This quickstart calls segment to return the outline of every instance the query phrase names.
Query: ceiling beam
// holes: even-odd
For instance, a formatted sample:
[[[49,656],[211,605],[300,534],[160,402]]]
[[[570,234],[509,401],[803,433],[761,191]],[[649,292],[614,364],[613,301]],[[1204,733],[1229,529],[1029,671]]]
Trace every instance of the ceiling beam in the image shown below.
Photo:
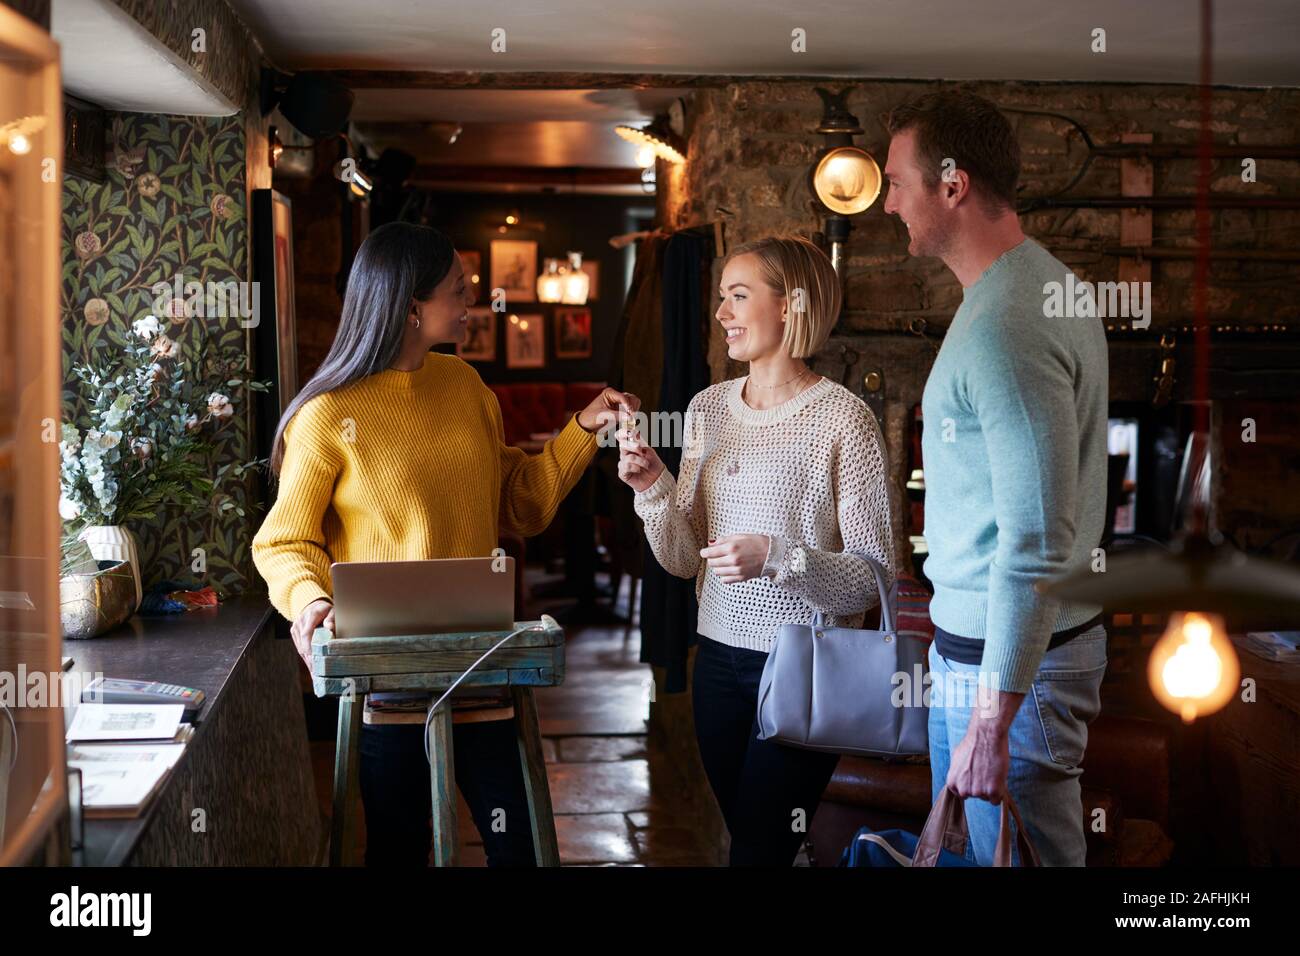
[[[731,83],[754,81],[788,83],[830,83],[863,79],[859,76],[743,75],[559,72],[402,71],[395,70],[341,69],[324,71],[351,89],[462,89],[466,90],[643,89],[723,87]]]
[[[408,178],[408,182],[459,182],[574,185],[579,186],[641,184],[642,171],[638,168],[594,168],[454,165],[446,164],[418,164]]]

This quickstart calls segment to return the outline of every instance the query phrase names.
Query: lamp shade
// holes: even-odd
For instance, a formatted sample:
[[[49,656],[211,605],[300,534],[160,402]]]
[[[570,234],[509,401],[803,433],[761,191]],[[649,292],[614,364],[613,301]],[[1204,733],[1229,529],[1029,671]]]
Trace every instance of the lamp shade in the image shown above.
[[[1196,611],[1221,615],[1236,629],[1257,627],[1276,629],[1300,623],[1300,569],[1285,563],[1246,555],[1234,549],[1199,536],[1186,538],[1178,552],[1150,551],[1121,555],[1107,561],[1105,573],[1085,568],[1036,586],[1049,597],[1099,605],[1113,611],[1165,613]]]
[[[589,278],[587,274],[582,268],[582,257],[580,252],[569,252],[569,268],[562,278],[563,291],[561,300],[563,304],[580,305],[586,304],[589,290]]]
[[[645,127],[634,127],[626,125],[617,125],[614,130],[620,137],[639,146],[649,146],[657,156],[673,164],[685,163],[686,146],[672,130],[665,119],[661,117]]]
[[[559,260],[554,258],[546,258],[544,271],[537,279],[537,301],[547,303],[558,303],[562,301],[564,290],[564,275],[561,271]]]
[[[826,152],[813,171],[813,187],[819,199],[831,212],[843,215],[853,215],[863,212],[873,204],[881,191],[882,177],[880,169],[869,153],[854,146],[841,146]]]

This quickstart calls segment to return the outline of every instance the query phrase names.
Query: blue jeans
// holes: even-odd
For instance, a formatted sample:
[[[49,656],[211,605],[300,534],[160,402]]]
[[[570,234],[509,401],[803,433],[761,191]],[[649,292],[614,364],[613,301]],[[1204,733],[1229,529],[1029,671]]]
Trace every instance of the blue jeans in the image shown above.
[[[735,647],[700,636],[692,673],[692,699],[695,729],[702,762],[731,838],[729,865],[789,867],[794,861],[839,759],[838,754],[802,749],[757,738],[757,695],[767,653]]]
[[[1107,661],[1105,629],[1100,624],[1045,654],[1034,681],[1010,727],[1008,787],[1043,866],[1083,866],[1086,852],[1080,780],[1088,726],[1100,711],[1099,692]],[[928,655],[932,681],[928,724],[933,800],[938,798],[948,776],[951,751],[964,737],[977,698],[973,690],[978,667],[946,660],[932,644]],[[965,810],[970,838],[965,857],[983,866],[990,866],[1000,826],[1000,808],[976,797],[966,799]],[[1013,858],[1018,865],[1019,855],[1013,840]]]

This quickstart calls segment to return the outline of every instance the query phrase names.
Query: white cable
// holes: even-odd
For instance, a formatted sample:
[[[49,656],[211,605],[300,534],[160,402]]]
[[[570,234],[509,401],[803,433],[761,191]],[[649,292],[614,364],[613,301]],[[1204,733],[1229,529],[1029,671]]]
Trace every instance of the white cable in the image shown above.
[[[464,679],[488,657],[508,641],[522,633],[534,631],[544,631],[552,628],[559,629],[558,621],[544,613],[539,622],[516,630],[500,640],[477,660],[452,683],[443,694],[428,710],[425,723],[423,740],[426,759],[432,764],[429,739],[430,726],[434,715],[438,708]]]

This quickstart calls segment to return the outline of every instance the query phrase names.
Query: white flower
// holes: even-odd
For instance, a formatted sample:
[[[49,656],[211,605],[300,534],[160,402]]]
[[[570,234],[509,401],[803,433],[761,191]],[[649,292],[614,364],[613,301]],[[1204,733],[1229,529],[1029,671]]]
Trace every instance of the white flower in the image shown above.
[[[180,352],[180,344],[165,334],[161,334],[153,342],[151,348],[153,354],[161,358],[174,358],[178,356]]]
[[[133,331],[140,337],[146,339],[152,339],[162,332],[162,328],[155,315],[149,315],[138,320],[133,325]]]
[[[61,519],[69,521],[74,520],[80,516],[81,512],[81,508],[79,504],[63,495],[59,498],[58,508]]]
[[[233,407],[228,397],[223,394],[218,392],[214,392],[209,395],[207,401],[209,413],[214,417],[220,419],[230,417],[233,413]]]
[[[75,426],[68,423],[63,423],[61,429],[61,449],[66,453],[75,453],[80,447],[80,436]]]

